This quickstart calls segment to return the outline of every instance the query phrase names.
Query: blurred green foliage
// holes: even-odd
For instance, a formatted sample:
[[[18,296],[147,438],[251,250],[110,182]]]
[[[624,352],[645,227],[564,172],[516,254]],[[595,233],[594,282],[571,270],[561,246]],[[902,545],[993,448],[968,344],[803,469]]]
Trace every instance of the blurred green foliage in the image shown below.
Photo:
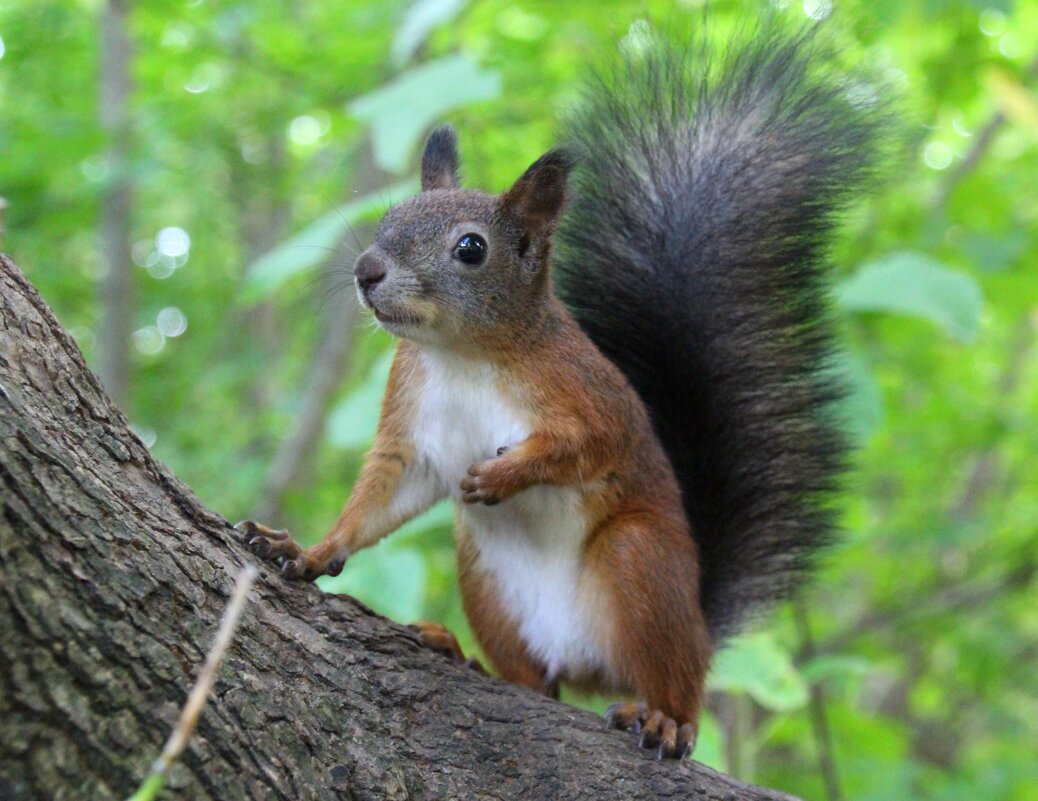
[[[1016,0],[845,0],[835,10],[847,55],[879,69],[901,93],[912,145],[883,191],[851,211],[836,250],[836,293],[855,391],[846,406],[848,424],[861,446],[843,501],[846,532],[797,612],[785,608],[719,656],[697,758],[807,798],[832,798],[818,760],[824,745],[809,699],[821,702],[831,731],[833,778],[852,799],[1038,799],[1038,469],[1038,273],[1038,73],[1038,4]],[[459,127],[466,183],[500,191],[553,142],[553,130],[587,65],[652,19],[672,24],[703,24],[701,2],[496,0],[420,0],[414,2],[156,0],[133,7],[133,219],[137,325],[129,415],[142,436],[208,504],[233,520],[249,514],[278,445],[291,431],[327,316],[340,313],[354,250],[362,245],[363,227],[414,186],[416,151],[428,126],[445,118]],[[0,6],[0,193],[9,203],[2,247],[16,258],[93,360],[102,313],[95,290],[105,269],[97,245],[97,200],[109,181],[97,117],[100,0],[10,0]],[[286,498],[281,523],[311,541],[328,528],[349,490],[374,427],[391,341],[366,324],[353,342],[350,363],[317,453]],[[442,620],[472,648],[454,586],[450,509],[440,506],[349,564],[325,589],[348,591],[393,617]],[[735,25],[769,9],[764,3],[717,1],[709,5],[710,24]],[[827,0],[774,0],[774,13],[824,16],[833,10]],[[605,699],[574,699],[600,709]]]

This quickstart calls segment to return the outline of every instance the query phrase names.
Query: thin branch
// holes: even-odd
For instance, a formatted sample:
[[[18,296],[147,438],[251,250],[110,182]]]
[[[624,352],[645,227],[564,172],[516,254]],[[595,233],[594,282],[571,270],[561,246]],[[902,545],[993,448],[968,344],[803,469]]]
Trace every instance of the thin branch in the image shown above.
[[[212,691],[221,663],[230,644],[243,610],[248,593],[258,575],[257,568],[247,563],[239,573],[232,597],[225,610],[213,644],[208,653],[202,668],[183,708],[177,724],[141,786],[127,801],[151,801],[163,787],[167,773],[185,748],[197,724],[200,714]]]
[[[826,708],[825,691],[822,685],[816,682],[809,686],[809,709],[812,733],[816,744],[820,772],[823,779],[828,801],[843,801],[844,796],[841,787],[835,759],[834,747]],[[802,657],[806,660],[813,660],[817,653],[806,606],[802,598],[798,598],[793,605],[794,616],[801,642]]]
[[[1006,124],[1007,118],[999,108],[993,114],[987,123],[983,126],[966,155],[946,175],[935,195],[932,206],[937,215],[943,215],[949,201],[956,188],[978,165],[993,143],[996,136]],[[1024,78],[1038,78],[1038,54],[1024,71]]]

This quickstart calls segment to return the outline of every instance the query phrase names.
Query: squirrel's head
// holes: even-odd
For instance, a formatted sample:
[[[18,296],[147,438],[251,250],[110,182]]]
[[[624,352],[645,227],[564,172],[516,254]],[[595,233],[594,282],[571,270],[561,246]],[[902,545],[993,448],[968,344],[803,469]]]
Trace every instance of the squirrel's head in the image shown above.
[[[361,303],[372,309],[379,323],[393,334],[426,344],[453,345],[498,341],[518,333],[537,317],[537,307],[550,292],[549,261],[551,237],[564,205],[571,159],[562,151],[549,151],[532,165],[509,190],[499,196],[459,188],[456,135],[449,125],[431,133],[422,158],[421,194],[390,209],[378,227],[373,244],[358,257],[354,271]]]

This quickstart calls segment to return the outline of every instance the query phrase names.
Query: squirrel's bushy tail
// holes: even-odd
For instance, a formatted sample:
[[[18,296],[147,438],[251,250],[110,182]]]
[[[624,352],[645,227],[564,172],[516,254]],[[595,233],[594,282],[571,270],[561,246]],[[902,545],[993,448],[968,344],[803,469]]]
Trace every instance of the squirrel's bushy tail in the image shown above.
[[[878,152],[883,116],[868,83],[837,67],[813,29],[789,33],[769,25],[737,37],[719,54],[703,40],[676,44],[656,35],[593,80],[565,132],[579,162],[569,209],[559,234],[556,276],[560,292],[592,339],[628,376],[645,401],[682,485],[687,514],[700,552],[702,602],[714,637],[722,639],[753,613],[794,590],[816,550],[832,538],[833,516],[829,501],[846,452],[833,410],[840,393],[831,373],[832,342],[826,305],[826,244],[836,213],[862,188]]]

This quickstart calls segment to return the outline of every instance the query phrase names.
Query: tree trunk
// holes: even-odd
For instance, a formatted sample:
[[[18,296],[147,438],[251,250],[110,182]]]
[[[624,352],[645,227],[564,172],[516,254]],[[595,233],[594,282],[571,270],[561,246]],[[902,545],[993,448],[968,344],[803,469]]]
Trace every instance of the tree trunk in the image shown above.
[[[241,563],[252,560],[226,521],[205,509],[135,438],[39,295],[9,260],[0,255],[0,626],[0,799],[122,799],[135,788],[168,734],[213,634]],[[165,798],[232,799],[789,799],[784,795],[743,785],[693,763],[657,763],[626,734],[607,731],[597,717],[460,667],[422,648],[410,630],[379,617],[351,598],[324,594],[312,586],[291,586],[267,568],[257,583],[197,734],[173,774]]]

